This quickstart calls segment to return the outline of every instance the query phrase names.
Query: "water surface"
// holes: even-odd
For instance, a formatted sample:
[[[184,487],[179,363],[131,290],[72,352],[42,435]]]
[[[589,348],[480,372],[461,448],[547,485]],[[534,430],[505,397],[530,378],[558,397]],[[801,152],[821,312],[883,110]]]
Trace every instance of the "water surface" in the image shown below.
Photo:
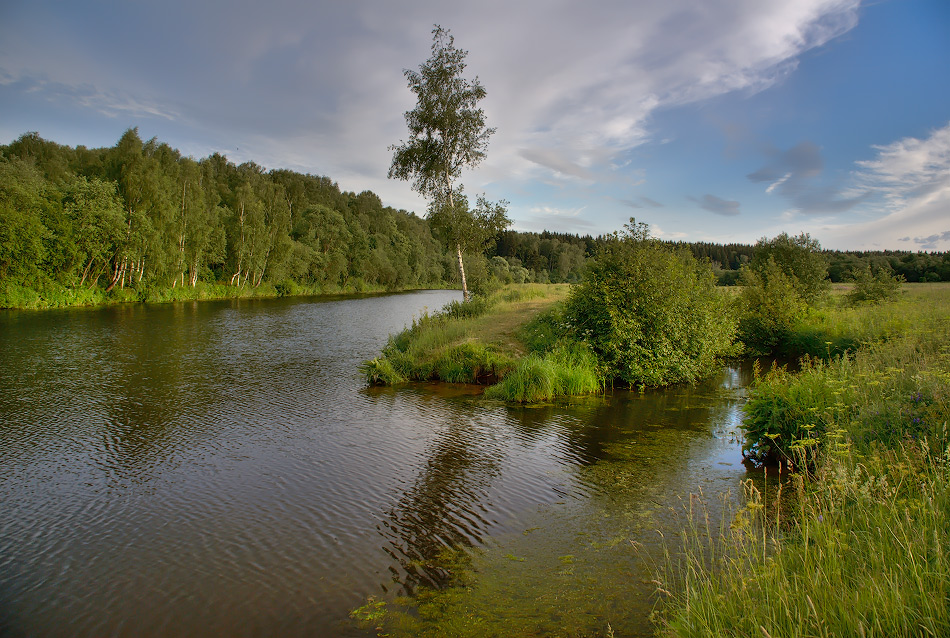
[[[439,558],[444,548],[470,548],[479,579],[470,601],[487,615],[550,633],[620,627],[628,634],[649,634],[649,601],[643,562],[628,541],[656,547],[657,529],[676,528],[670,509],[691,491],[733,489],[745,473],[734,437],[745,372],[730,368],[704,384],[642,394],[621,392],[571,405],[521,408],[481,400],[478,388],[419,385],[398,389],[366,389],[356,365],[377,354],[389,335],[417,316],[460,296],[452,290],[366,298],[246,300],[0,314],[0,634],[15,636],[362,636],[347,614],[371,596],[387,599],[445,585],[449,576]]]

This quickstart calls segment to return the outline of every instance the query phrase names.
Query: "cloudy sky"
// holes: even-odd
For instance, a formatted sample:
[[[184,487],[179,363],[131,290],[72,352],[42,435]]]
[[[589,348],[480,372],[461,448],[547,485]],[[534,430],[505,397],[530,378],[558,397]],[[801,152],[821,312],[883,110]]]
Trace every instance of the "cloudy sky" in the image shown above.
[[[407,137],[403,113],[415,104],[402,73],[428,58],[433,23],[450,29],[458,47],[469,51],[467,71],[483,83],[488,124],[497,128],[483,165],[462,175],[467,193],[508,200],[516,229],[599,234],[619,229],[632,215],[662,238],[747,243],[783,232],[809,232],[827,248],[950,250],[950,2],[943,0],[587,0],[456,1],[450,0],[271,0],[267,2],[183,0],[0,0],[0,143],[8,143],[29,130],[64,145],[112,146],[129,126],[199,159],[217,150],[234,160],[328,176],[346,190],[374,190],[386,204],[424,214],[425,206],[405,182],[387,180],[391,146]]]

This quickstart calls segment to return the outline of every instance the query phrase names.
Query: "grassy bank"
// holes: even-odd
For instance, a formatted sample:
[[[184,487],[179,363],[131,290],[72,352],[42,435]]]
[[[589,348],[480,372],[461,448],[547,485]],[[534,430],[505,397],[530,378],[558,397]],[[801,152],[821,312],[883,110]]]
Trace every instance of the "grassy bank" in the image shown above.
[[[950,287],[946,286],[906,286],[900,301],[879,306],[826,308],[810,326],[824,337],[826,351],[836,344],[830,334],[856,345],[851,355],[808,360],[797,374],[778,370],[763,374],[754,384],[746,410],[746,450],[763,461],[780,461],[786,470],[781,487],[768,500],[749,483],[745,508],[735,512],[730,523],[714,530],[706,528],[703,516],[693,512],[683,538],[683,554],[673,552],[660,580],[661,597],[668,599],[662,610],[661,635],[680,636],[950,636],[950,452]]]
[[[199,282],[194,286],[156,287],[148,286],[123,288],[106,292],[100,288],[68,287],[52,283],[36,289],[9,283],[0,283],[0,309],[26,309],[30,310],[82,306],[99,306],[139,302],[156,303],[203,300],[249,298],[271,298],[287,296],[314,296],[395,292],[401,291],[378,286],[367,285],[360,282],[347,286],[304,286],[291,282],[274,284],[265,282],[259,286],[233,286],[224,284]]]
[[[454,302],[434,314],[425,313],[399,334],[393,335],[379,357],[364,363],[361,368],[370,383],[390,385],[411,381],[442,381],[454,383],[494,383],[504,378],[524,377],[533,371],[540,374],[541,383],[547,382],[553,356],[529,355],[530,343],[525,334],[525,328],[532,325],[566,298],[570,286],[562,284],[520,284],[508,286],[489,296],[478,297],[467,303]],[[570,363],[577,364],[576,360],[565,355],[558,359],[558,370]],[[550,394],[543,397],[537,394],[534,399],[551,398]],[[563,385],[553,382],[556,387],[563,389]]]
[[[860,347],[891,339],[915,330],[920,326],[930,325],[948,312],[943,302],[950,296],[950,283],[915,283],[902,285],[899,301],[895,303],[849,305],[848,295],[852,288],[850,284],[835,284],[828,298],[795,323],[775,354],[795,358],[807,355],[814,357],[828,358],[855,350]]]

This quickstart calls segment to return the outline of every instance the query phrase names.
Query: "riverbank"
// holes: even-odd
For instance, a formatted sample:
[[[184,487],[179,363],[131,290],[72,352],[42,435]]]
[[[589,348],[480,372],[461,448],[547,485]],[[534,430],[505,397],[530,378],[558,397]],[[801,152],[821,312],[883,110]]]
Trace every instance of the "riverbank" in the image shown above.
[[[738,506],[727,496],[715,503],[704,503],[702,494],[689,497],[678,536],[668,539],[666,561],[656,566],[657,634],[664,636],[893,636],[950,635],[950,440],[950,284],[904,284],[897,302],[852,305],[846,302],[850,287],[840,287],[795,323],[780,344],[781,351],[805,356],[797,373],[780,368],[757,371],[743,417],[744,455],[765,465],[764,475],[774,477],[767,490],[763,482],[743,481]],[[414,355],[411,343],[426,333],[449,335],[457,318],[419,321],[389,342],[386,359]],[[540,312],[506,333],[521,341],[520,353],[530,351],[532,338],[548,342],[557,332],[557,312]],[[444,596],[428,593],[416,603],[427,610],[431,597],[440,607],[432,618],[458,620],[466,611]],[[476,324],[446,340],[449,349],[475,343]],[[471,589],[469,567],[452,566],[460,592]],[[388,612],[373,602],[353,615],[364,622]],[[480,316],[478,327],[493,326],[493,312]],[[724,508],[726,513],[709,516],[710,508]],[[395,614],[387,622],[409,622]],[[462,304],[454,309],[456,316],[465,312]],[[516,365],[507,361],[509,375]]]
[[[779,460],[783,468],[781,487],[769,496],[747,484],[745,506],[712,530],[694,508],[682,536],[682,555],[672,547],[657,590],[664,601],[660,634],[667,636],[893,636],[950,635],[950,437],[950,285],[905,286],[900,301],[874,306],[828,308],[811,321],[811,330],[857,344],[853,354],[806,360],[797,374],[778,370],[761,375],[754,383],[745,410],[746,451],[765,460]],[[828,352],[837,340],[826,337]]]
[[[291,282],[281,284],[263,283],[259,286],[232,286],[227,284],[199,282],[194,286],[179,286],[162,288],[147,286],[117,289],[107,292],[100,288],[68,287],[57,284],[50,284],[38,290],[11,283],[0,284],[0,309],[35,310],[74,307],[94,307],[134,303],[159,303],[229,299],[272,298],[298,296],[335,296],[355,294],[382,294],[412,291],[420,288],[395,289],[363,284],[344,286],[304,286]],[[420,289],[441,289],[437,286],[428,286]]]
[[[392,336],[380,356],[364,363],[361,368],[369,383],[379,385],[393,385],[410,381],[442,381],[452,383],[494,383],[508,374],[529,351],[531,335],[525,330],[566,298],[571,286],[565,284],[515,284],[506,287],[488,296],[478,297],[467,303],[455,302],[431,314],[427,311],[417,318],[404,331]]]

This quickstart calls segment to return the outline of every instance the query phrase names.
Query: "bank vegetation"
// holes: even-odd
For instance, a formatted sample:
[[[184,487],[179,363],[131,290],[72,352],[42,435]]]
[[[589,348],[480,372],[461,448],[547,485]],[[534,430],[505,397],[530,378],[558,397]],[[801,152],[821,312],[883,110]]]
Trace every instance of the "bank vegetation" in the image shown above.
[[[779,482],[746,482],[739,504],[714,528],[699,499],[689,498],[681,539],[671,542],[666,563],[657,567],[656,631],[663,636],[950,636],[950,284],[908,284],[885,268],[855,269],[850,286],[832,286],[827,275],[827,257],[811,237],[782,235],[760,241],[754,258],[742,268],[739,289],[716,288],[710,265],[650,238],[644,227],[633,222],[596,250],[581,282],[570,289],[514,288],[428,316],[392,339],[381,357],[363,367],[371,381],[446,379],[443,370],[466,382],[491,383],[487,397],[522,403],[600,392],[609,386],[648,387],[692,381],[727,356],[752,356],[791,361],[792,366],[759,365],[745,408],[743,454]],[[457,374],[464,361],[477,361],[477,374]],[[516,306],[528,298],[535,300],[529,313]],[[494,337],[479,343],[482,329]]]

